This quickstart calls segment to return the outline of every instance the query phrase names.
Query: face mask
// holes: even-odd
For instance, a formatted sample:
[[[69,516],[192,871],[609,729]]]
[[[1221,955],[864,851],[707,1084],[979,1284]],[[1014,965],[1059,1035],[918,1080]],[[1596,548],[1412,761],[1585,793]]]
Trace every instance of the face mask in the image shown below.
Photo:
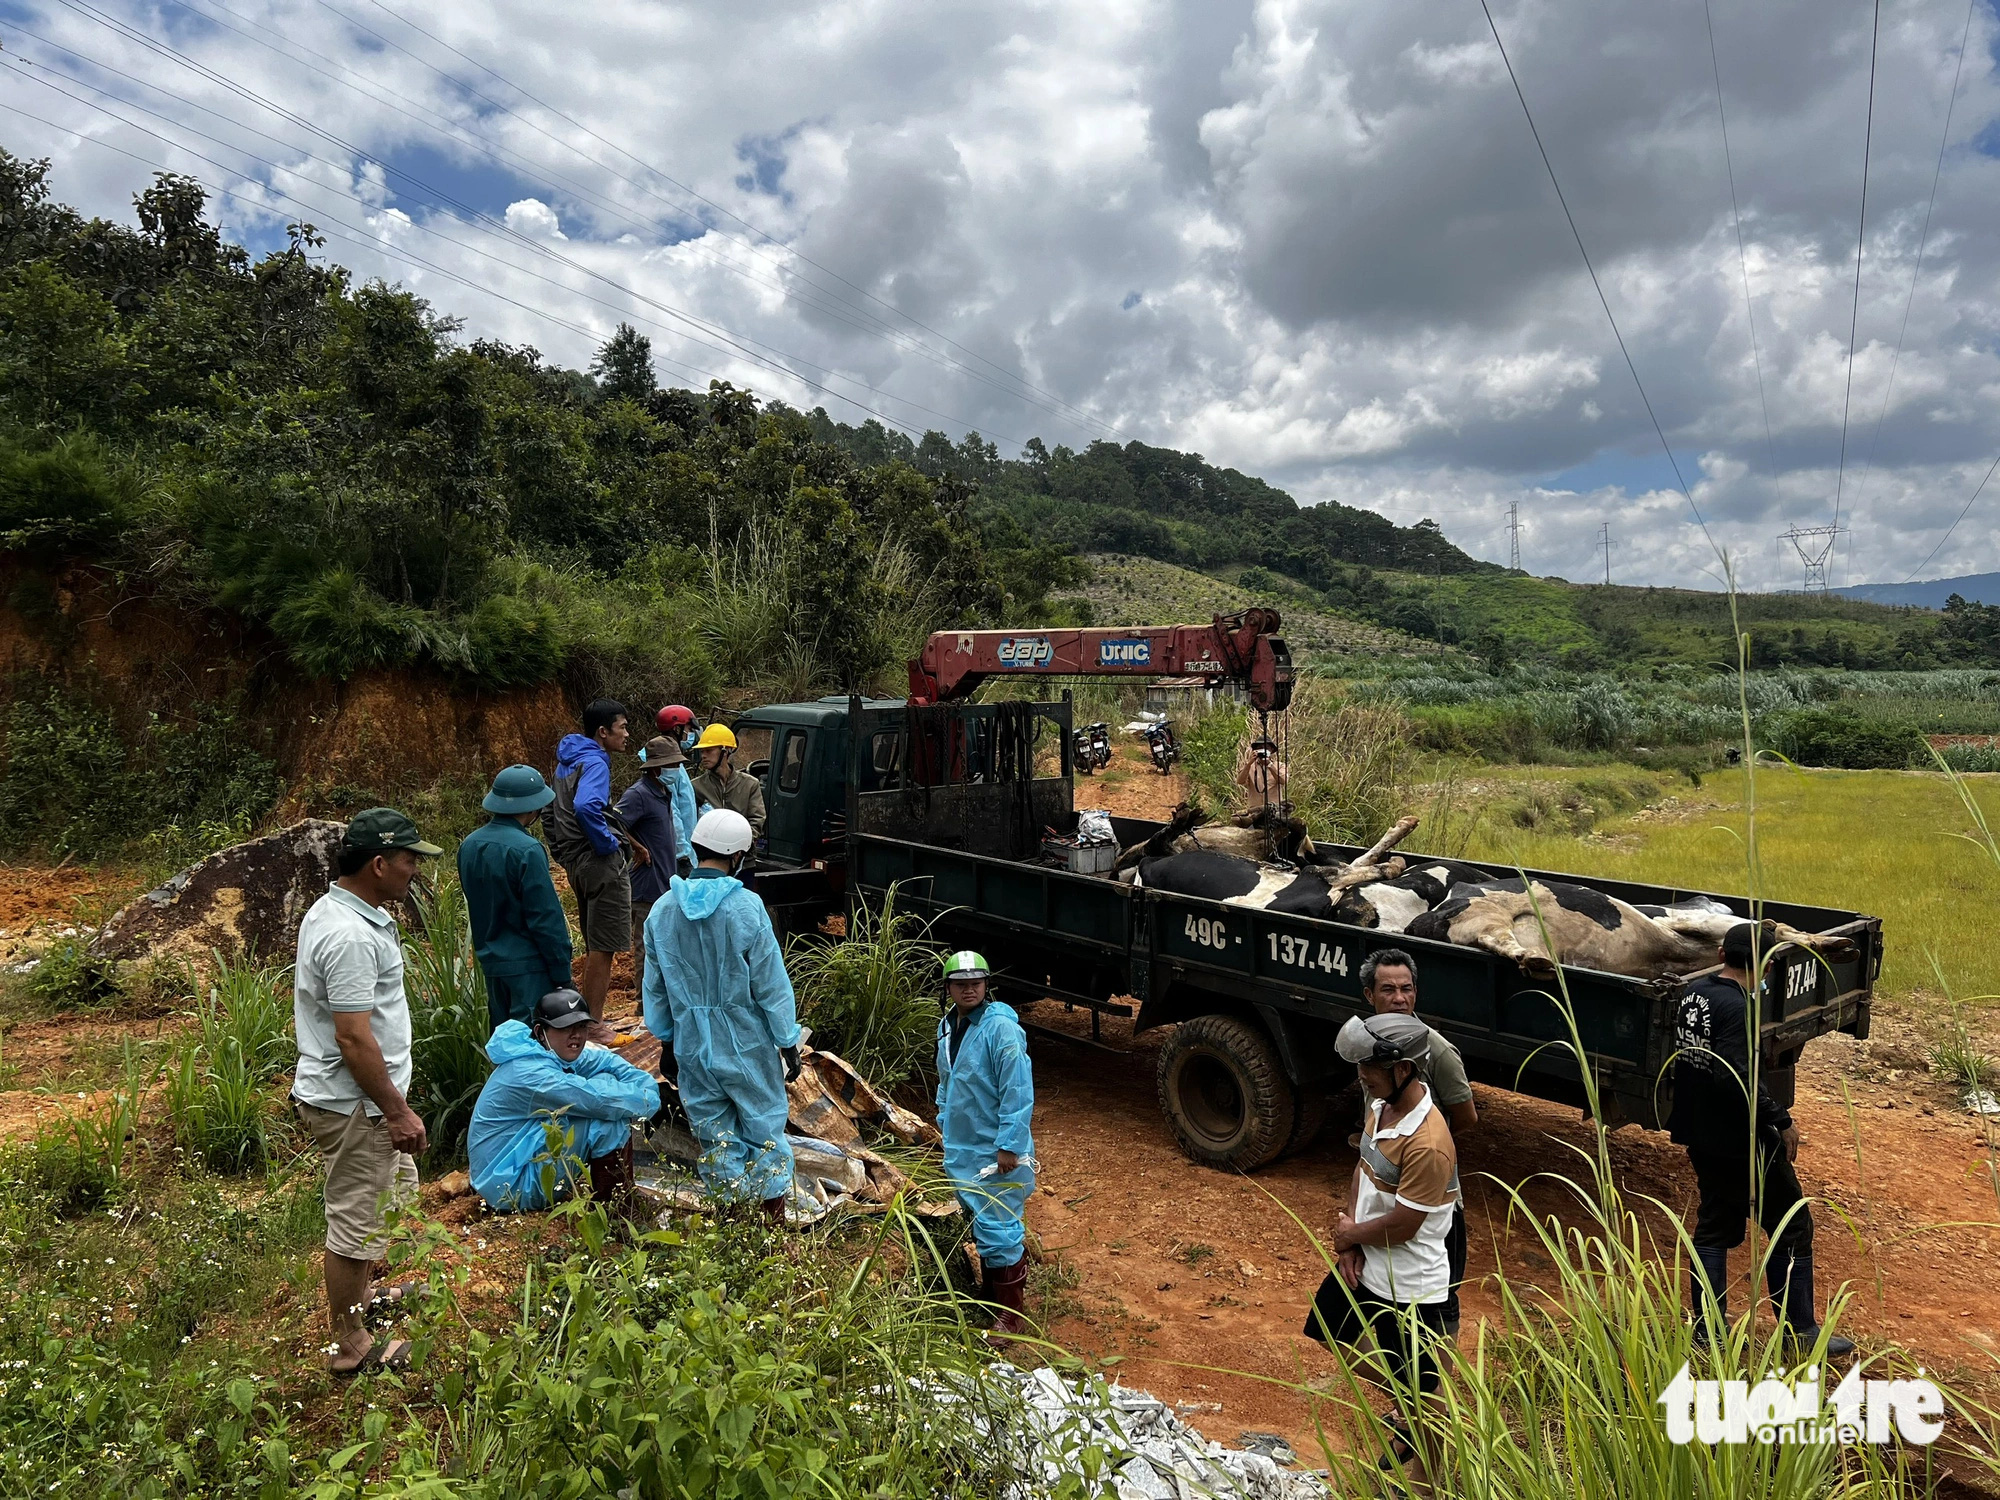
[[[699,736],[692,728],[684,733],[681,740],[681,745],[685,753],[694,749]]]

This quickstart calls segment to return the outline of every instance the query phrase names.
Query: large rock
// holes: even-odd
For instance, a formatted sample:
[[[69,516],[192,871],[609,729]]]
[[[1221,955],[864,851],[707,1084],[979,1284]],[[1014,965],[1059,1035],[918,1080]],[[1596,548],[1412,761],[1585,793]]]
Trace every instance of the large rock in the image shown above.
[[[181,871],[163,885],[132,902],[108,921],[93,947],[102,956],[120,961],[172,955],[202,960],[212,949],[232,958],[252,953],[287,962],[293,951],[300,920],[336,875],[336,854],[346,825],[331,820],[307,819],[275,833],[224,849]]]

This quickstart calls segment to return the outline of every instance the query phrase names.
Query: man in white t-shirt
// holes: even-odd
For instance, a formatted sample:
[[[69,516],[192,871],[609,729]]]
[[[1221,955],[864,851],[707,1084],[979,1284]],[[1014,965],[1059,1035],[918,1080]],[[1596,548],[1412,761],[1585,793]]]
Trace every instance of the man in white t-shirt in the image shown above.
[[[371,1263],[386,1251],[386,1209],[414,1199],[418,1180],[413,1156],[428,1144],[425,1124],[406,1103],[412,1075],[412,1027],[403,981],[403,954],[396,919],[384,908],[406,896],[421,859],[443,852],[421,838],[413,821],[394,809],[376,808],[357,814],[348,827],[337,857],[338,878],[301,920],[295,970],[295,1024],[299,1053],[292,1093],[296,1111],[326,1158],[324,1276],[334,1348],[328,1367],[337,1375],[407,1364],[410,1343],[396,1338],[374,1347],[364,1325]]]
[[[1327,1347],[1358,1344],[1371,1333],[1383,1353],[1396,1401],[1435,1392],[1440,1378],[1430,1344],[1444,1335],[1444,1307],[1451,1282],[1447,1238],[1457,1197],[1456,1156],[1449,1128],[1418,1071],[1430,1048],[1430,1029],[1412,1015],[1387,1013],[1349,1019],[1336,1037],[1336,1050],[1355,1065],[1370,1107],[1347,1205],[1335,1227],[1336,1268],[1323,1281],[1303,1331]],[[1407,1414],[1388,1417],[1390,1460],[1405,1464],[1412,1458]]]

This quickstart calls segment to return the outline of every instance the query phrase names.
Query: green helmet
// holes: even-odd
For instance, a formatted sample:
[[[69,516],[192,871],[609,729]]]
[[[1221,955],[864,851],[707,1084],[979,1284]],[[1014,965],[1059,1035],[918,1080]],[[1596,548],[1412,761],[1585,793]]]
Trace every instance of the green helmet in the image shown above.
[[[947,957],[943,965],[945,981],[986,979],[992,972],[983,954],[970,950],[962,950]]]

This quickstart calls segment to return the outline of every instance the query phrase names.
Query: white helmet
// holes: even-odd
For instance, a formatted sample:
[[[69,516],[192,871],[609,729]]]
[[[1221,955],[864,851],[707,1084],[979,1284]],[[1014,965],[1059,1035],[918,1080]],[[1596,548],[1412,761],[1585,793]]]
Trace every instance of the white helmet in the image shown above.
[[[742,814],[726,808],[711,808],[698,819],[691,834],[691,842],[699,848],[720,855],[732,855],[748,852],[753,845],[753,833],[750,823]]]

